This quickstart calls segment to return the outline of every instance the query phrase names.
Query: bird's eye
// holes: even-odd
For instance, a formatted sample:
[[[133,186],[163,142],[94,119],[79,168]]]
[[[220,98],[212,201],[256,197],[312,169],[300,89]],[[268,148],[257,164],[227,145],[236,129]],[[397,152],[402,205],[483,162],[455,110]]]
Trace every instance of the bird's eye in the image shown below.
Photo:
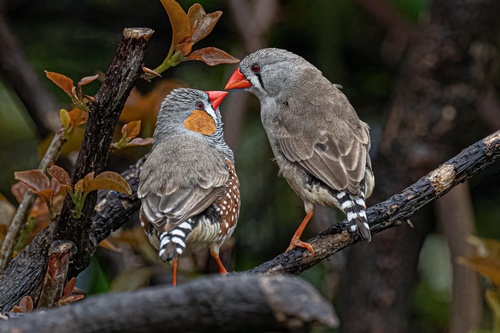
[[[204,103],[199,101],[199,102],[196,103],[196,108],[199,109],[204,109],[205,105]]]
[[[252,65],[251,68],[252,72],[256,73],[260,72],[261,68],[262,67],[258,64],[256,63]]]

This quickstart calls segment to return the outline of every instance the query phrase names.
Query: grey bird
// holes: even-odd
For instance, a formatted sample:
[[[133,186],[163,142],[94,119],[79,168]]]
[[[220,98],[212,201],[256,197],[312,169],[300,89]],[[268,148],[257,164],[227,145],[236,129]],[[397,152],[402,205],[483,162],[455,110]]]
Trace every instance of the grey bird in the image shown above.
[[[306,216],[295,233],[287,250],[297,247],[306,247],[314,256],[314,251],[311,245],[300,240],[300,236],[314,213],[315,205],[336,206],[346,214],[350,225],[349,230],[357,233],[364,239],[371,240],[371,234],[365,211],[365,198],[371,195],[375,183],[369,155],[370,143],[369,126],[360,120],[356,112],[346,97],[338,88],[322,75],[321,71],[300,56],[285,50],[274,48],[267,48],[254,52],[243,59],[227,83],[225,89],[244,89],[257,97],[261,105],[261,119],[281,174],[292,188],[304,202]]]
[[[182,88],[172,91],[162,102],[154,134],[154,142],[152,150],[140,171],[139,178],[138,196],[141,200],[140,220],[151,243],[157,249],[161,260],[171,262],[173,267],[172,284],[176,285],[178,261],[179,257],[197,250],[209,248],[212,256],[216,261],[222,274],[228,274],[219,257],[219,248],[231,235],[236,227],[240,205],[239,181],[235,171],[233,153],[224,141],[223,134],[223,126],[218,106],[228,93],[221,91],[204,91]]]

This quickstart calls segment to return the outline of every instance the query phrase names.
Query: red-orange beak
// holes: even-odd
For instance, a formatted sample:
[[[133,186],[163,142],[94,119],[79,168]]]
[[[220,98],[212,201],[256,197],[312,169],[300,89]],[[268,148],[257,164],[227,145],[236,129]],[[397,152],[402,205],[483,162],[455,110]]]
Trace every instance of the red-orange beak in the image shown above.
[[[228,92],[224,91],[206,91],[209,97],[209,100],[214,110],[216,110],[224,99]]]
[[[228,81],[225,87],[225,90],[235,89],[239,89],[248,88],[252,86],[251,84],[245,77],[241,72],[239,66],[232,75]]]

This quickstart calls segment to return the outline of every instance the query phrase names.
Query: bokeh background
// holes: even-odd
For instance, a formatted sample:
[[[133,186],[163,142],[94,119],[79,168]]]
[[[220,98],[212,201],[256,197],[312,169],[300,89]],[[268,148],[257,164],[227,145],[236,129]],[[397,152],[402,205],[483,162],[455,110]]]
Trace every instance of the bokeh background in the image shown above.
[[[215,46],[241,59],[247,54],[262,47],[280,47],[301,55],[319,68],[329,80],[340,85],[362,119],[372,127],[372,148],[377,184],[371,205],[401,190],[466,147],[500,128],[500,114],[496,96],[498,89],[498,23],[490,23],[489,35],[482,38],[490,49],[488,73],[479,79],[467,76],[471,63],[470,59],[451,61],[456,70],[448,68],[445,59],[442,71],[420,76],[416,47],[432,36],[432,13],[439,18],[439,10],[432,6],[448,6],[452,17],[455,1],[412,0],[338,1],[213,0],[200,2],[207,12],[222,10],[224,14],[211,34],[194,47]],[[492,315],[482,296],[489,284],[466,267],[455,268],[458,256],[472,255],[474,250],[465,241],[469,234],[495,239],[500,239],[500,166],[496,163],[443,202],[424,209],[412,220],[414,228],[405,225],[374,237],[372,244],[357,244],[301,275],[332,301],[342,321],[343,332],[467,332],[463,318],[475,328],[491,329]],[[59,108],[70,108],[68,97],[44,76],[44,70],[62,73],[77,81],[82,77],[105,72],[111,61],[125,27],[148,27],[156,30],[147,52],[146,67],[153,68],[160,64],[170,45],[171,30],[167,15],[159,0],[9,1],[0,1],[3,18],[1,29],[9,29],[25,56],[30,67],[17,70],[32,70],[51,98],[46,110],[37,114],[25,107],[9,79],[0,72],[0,193],[13,204],[17,204],[9,189],[15,182],[12,172],[35,168],[52,132],[57,128]],[[304,215],[302,202],[278,174],[265,133],[260,123],[259,104],[256,98],[241,91],[233,91],[221,106],[225,124],[226,140],[235,152],[237,169],[241,182],[242,206],[239,224],[233,238],[225,247],[222,257],[230,270],[241,271],[252,268],[282,252]],[[79,278],[79,286],[90,295],[115,290],[128,290],[159,283],[169,283],[170,267],[160,264],[134,218],[109,240],[120,252],[102,248],[90,267]],[[152,136],[158,104],[170,89],[183,86],[221,91],[236,65],[208,66],[200,62],[184,62],[151,83],[140,82],[122,117],[123,122],[142,119],[142,137]],[[218,269],[205,253],[182,262],[181,282]],[[136,147],[113,152],[110,157],[109,169],[120,172],[148,151],[149,147]],[[334,209],[321,209],[305,232],[304,240],[344,218]],[[70,170],[80,140],[78,135],[65,146],[60,164]],[[444,93],[462,81],[474,96],[454,104],[455,99]],[[466,291],[457,291],[452,284],[456,270],[466,271],[462,282]],[[423,124],[421,129],[401,125],[394,133],[394,125],[408,115],[408,123]],[[83,88],[86,94],[94,95],[100,85],[95,82]],[[454,305],[453,300],[466,297],[468,307]],[[179,0],[185,11],[197,1]],[[430,98],[425,86],[437,95]],[[432,54],[436,49],[428,49],[423,54]]]

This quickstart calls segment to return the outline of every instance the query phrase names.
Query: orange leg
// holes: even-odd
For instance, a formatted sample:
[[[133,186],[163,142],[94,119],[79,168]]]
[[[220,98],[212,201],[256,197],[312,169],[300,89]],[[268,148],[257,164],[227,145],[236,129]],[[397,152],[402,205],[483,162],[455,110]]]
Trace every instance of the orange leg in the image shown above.
[[[179,258],[174,258],[172,261],[172,285],[175,286],[176,286],[177,278],[178,259]]]
[[[224,275],[224,276],[228,274],[228,273],[221,261],[219,256],[218,252],[215,251],[211,249],[210,252],[211,255],[215,260],[219,267],[220,273],[220,275]]]
[[[304,242],[300,240],[301,235],[306,227],[311,218],[313,217],[314,213],[314,209],[313,209],[309,212],[308,212],[298,228],[292,238],[289,246],[286,251],[287,252],[296,247],[300,247],[305,248],[310,252],[313,257],[315,253],[315,252],[311,244]]]

